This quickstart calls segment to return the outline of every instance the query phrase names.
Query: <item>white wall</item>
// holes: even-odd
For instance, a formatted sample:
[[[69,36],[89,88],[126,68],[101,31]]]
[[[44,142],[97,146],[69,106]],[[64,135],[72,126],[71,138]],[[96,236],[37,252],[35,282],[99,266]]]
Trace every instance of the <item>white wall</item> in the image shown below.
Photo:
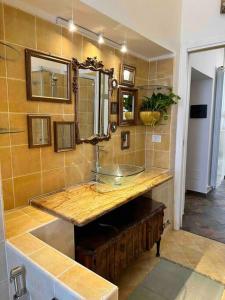
[[[220,15],[220,10],[221,0],[183,0],[182,19],[182,38],[181,36],[182,45],[189,47],[203,46],[204,44],[215,43],[225,42],[225,15]]]
[[[97,10],[126,26],[134,30],[147,38],[172,51],[176,52],[179,50],[181,13],[181,5],[182,1],[178,0],[167,0],[165,5],[165,0],[141,0],[137,1],[125,0],[109,0],[105,1],[99,0],[80,0],[83,2],[91,6]]]
[[[186,189],[203,193],[207,193],[209,189],[211,162],[212,136],[213,121],[214,99],[216,76],[216,69],[223,65],[224,55],[224,49],[218,49],[196,53],[192,53],[189,58],[189,69],[192,75],[192,78],[190,90],[190,105],[197,104],[207,104],[207,119],[189,119],[188,133],[187,150],[186,183]],[[193,72],[193,68],[198,71]],[[186,113],[189,114],[188,110]]]
[[[212,106],[213,79],[207,79],[201,80],[194,80],[191,82],[190,105],[207,104],[207,118],[198,119],[192,118],[189,119],[188,139],[187,158],[186,183],[186,189],[198,192],[204,193],[208,193],[209,174],[210,166],[210,147],[209,147],[211,139],[210,126]]]

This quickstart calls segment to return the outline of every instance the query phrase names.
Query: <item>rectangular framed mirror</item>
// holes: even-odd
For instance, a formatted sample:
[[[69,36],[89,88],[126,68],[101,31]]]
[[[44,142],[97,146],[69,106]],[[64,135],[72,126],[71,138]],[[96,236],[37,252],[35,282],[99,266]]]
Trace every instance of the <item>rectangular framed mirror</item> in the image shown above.
[[[39,52],[28,49],[25,49],[26,75],[27,100],[34,101],[61,102],[59,103],[71,103],[71,61],[54,56],[49,55]]]
[[[136,89],[125,87],[121,87],[118,89],[119,107],[119,125],[121,126],[132,125],[136,125],[137,121],[137,104],[138,90]]]
[[[70,151],[75,149],[75,126],[74,122],[54,122],[54,148],[55,152],[57,152]]]
[[[74,71],[74,83],[75,99],[76,121],[76,143],[87,143],[96,144],[100,141],[105,140],[109,140],[110,136],[110,122],[109,118],[110,114],[110,107],[111,87],[110,82],[112,79],[113,73],[113,69],[104,69],[102,62],[97,61],[97,57],[93,58],[88,58],[84,63],[80,63],[74,58],[72,62],[72,66]]]
[[[28,131],[28,142],[29,148],[43,147],[50,146],[51,146],[51,118],[48,116],[28,115],[27,117]]]
[[[121,66],[120,73],[120,83],[121,85],[130,86],[132,87],[135,86],[135,80],[136,68],[133,66],[131,66],[126,64],[122,64]]]

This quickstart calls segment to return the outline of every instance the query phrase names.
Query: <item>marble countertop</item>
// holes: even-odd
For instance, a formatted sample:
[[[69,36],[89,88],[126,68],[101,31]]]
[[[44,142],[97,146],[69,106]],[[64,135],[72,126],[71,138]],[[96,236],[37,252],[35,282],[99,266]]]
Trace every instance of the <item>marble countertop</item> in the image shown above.
[[[48,212],[55,216],[62,218],[72,223],[77,226],[83,226],[88,223],[137,197],[149,191],[153,188],[171,179],[172,175],[167,170],[154,168],[148,171],[145,171],[131,178],[119,188],[113,188],[108,184],[96,183],[92,182],[79,185],[61,192],[40,197],[31,201],[32,205]]]

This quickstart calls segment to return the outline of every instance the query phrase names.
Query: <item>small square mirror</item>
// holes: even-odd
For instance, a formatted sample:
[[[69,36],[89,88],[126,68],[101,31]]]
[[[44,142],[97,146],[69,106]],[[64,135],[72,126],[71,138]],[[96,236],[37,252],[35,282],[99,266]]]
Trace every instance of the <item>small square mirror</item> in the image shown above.
[[[48,116],[27,115],[28,129],[28,140],[29,148],[42,147],[47,146],[51,146],[51,118]]]
[[[126,87],[120,87],[118,92],[119,94],[119,125],[122,126],[132,125],[136,125],[137,119],[137,89],[130,88]]]
[[[75,147],[75,126],[74,122],[54,122],[54,146],[55,152],[70,151],[74,149]]]
[[[136,68],[132,66],[124,64],[121,65],[120,78],[120,84],[123,85],[130,86],[134,86],[135,84],[135,78]]]

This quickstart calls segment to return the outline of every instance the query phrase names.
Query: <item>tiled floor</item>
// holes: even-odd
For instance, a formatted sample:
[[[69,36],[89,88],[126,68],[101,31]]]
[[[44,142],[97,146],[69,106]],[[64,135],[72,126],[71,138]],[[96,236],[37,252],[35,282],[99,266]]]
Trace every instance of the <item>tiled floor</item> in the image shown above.
[[[225,244],[220,243],[188,232],[182,231],[168,231],[162,240],[161,256],[195,270],[211,278],[219,281],[225,284]],[[155,249],[153,249],[149,252],[146,252],[125,271],[121,277],[119,284],[119,300],[125,300],[133,290],[145,277],[152,269],[159,260],[160,259],[155,257]],[[224,292],[223,300],[225,300],[225,294]]]
[[[217,189],[209,193],[206,197],[192,193],[187,193],[185,201],[185,207],[183,219],[183,229],[196,234],[225,243],[225,180]]]

